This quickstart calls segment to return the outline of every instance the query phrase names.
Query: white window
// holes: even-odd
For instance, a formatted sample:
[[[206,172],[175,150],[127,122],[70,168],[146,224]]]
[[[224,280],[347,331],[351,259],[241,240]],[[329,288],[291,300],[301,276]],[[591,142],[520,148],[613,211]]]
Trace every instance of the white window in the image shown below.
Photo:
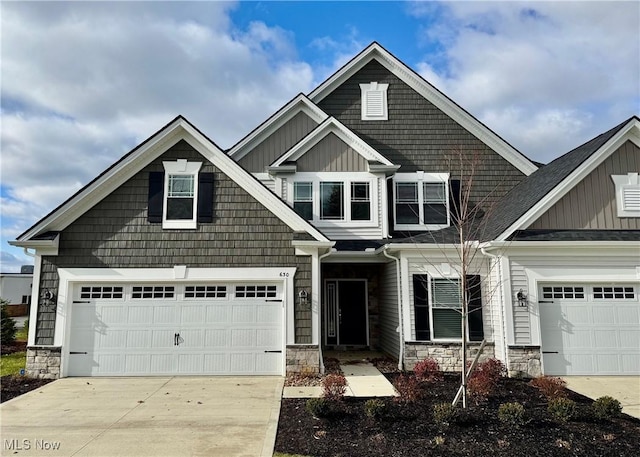
[[[295,182],[293,188],[294,192],[293,201],[294,210],[306,220],[313,220],[313,182]]]
[[[432,300],[431,314],[432,314],[433,339],[461,339],[461,321],[462,311],[461,306],[462,300],[459,279],[445,279],[435,278],[431,280]]]
[[[361,92],[361,120],[388,120],[387,94],[388,84],[381,84],[376,82],[372,82],[368,84],[360,84]]]
[[[164,194],[163,211],[163,228],[168,229],[195,229],[197,225],[198,178],[198,174],[203,162],[187,162],[187,160],[180,159],[174,162],[163,162],[165,173],[165,180],[164,187],[166,190]]]
[[[437,230],[450,226],[448,174],[444,173],[431,173],[417,172],[415,173],[397,173],[394,178],[394,226],[396,230]]]
[[[616,199],[617,213],[618,217],[640,217],[640,184],[639,175],[636,171],[635,173],[629,173],[626,175],[612,175],[612,180],[614,181],[616,189]]]

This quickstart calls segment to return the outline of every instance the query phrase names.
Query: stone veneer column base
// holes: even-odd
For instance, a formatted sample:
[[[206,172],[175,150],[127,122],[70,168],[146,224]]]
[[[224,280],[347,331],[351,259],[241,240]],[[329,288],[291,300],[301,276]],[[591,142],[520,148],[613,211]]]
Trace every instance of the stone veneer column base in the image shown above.
[[[318,346],[314,345],[291,345],[286,347],[286,374],[297,373],[315,374],[319,373],[320,368],[319,351]]]
[[[409,343],[405,343],[404,364],[406,370],[412,370],[417,362],[429,358],[435,359],[438,363],[442,371],[449,372],[459,372],[462,370],[461,351],[461,343],[414,342]],[[479,360],[479,362],[495,357],[494,343],[487,343],[484,348]],[[467,352],[468,360],[473,360],[477,353],[481,343],[477,342],[468,342]]]
[[[510,377],[537,377],[542,375],[541,364],[541,351],[540,346],[508,346],[509,362],[508,371]]]
[[[39,346],[32,346],[27,348],[26,365],[25,371],[27,376],[43,379],[58,379],[60,375],[61,351],[61,347]]]

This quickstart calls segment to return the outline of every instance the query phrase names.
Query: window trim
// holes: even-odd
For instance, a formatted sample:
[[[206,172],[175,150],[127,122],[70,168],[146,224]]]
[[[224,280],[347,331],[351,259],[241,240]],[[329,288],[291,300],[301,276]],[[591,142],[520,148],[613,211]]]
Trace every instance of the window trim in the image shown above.
[[[198,210],[199,182],[198,175],[202,166],[202,162],[189,162],[185,159],[179,159],[175,161],[163,161],[164,172],[164,178],[163,204],[162,215],[162,229],[197,229]],[[192,214],[192,219],[167,219],[169,184],[170,176],[193,176],[194,186]]]
[[[287,189],[287,201],[293,208],[294,204],[294,185],[299,182],[312,184],[312,218],[308,221],[319,227],[342,227],[346,228],[363,227],[378,227],[379,221],[379,180],[377,176],[364,172],[320,172],[316,173],[304,172],[295,175],[286,181]],[[339,182],[343,184],[343,203],[344,219],[320,219],[320,182]],[[352,191],[352,183],[369,183],[370,220],[352,220],[351,215]]]
[[[636,172],[631,172],[625,175],[610,175],[615,185],[617,215],[619,218],[634,217],[640,217],[640,183],[639,174]],[[637,207],[627,208],[628,203],[625,197],[625,191],[630,191],[635,195],[630,198],[634,198],[634,206],[639,206]]]
[[[393,214],[394,230],[403,231],[423,231],[438,230],[449,227],[451,223],[450,204],[449,173],[427,173],[422,171],[418,171],[413,173],[396,173],[393,179]],[[446,224],[424,224],[424,207],[425,203],[424,192],[424,183],[437,183],[442,182],[445,190],[444,201],[446,208],[446,214],[447,220]],[[416,183],[418,194],[418,224],[411,224],[397,223],[397,183]]]
[[[387,91],[389,84],[385,83],[371,82],[372,83],[361,84],[359,85],[361,90],[361,120],[388,120],[388,104]],[[378,113],[371,114],[369,108],[368,102],[370,94],[375,93],[381,95],[382,112],[378,114]]]

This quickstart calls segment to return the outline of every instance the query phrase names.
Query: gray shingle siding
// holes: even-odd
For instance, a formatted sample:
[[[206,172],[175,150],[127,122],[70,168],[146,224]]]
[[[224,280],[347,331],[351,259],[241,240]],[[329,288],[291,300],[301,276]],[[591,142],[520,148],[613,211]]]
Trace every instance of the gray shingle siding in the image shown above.
[[[60,233],[59,255],[55,257],[43,257],[41,287],[57,291],[58,281],[57,268],[87,267],[92,268],[158,268],[186,265],[190,267],[298,267],[295,282],[295,295],[302,287],[311,293],[311,272],[310,257],[296,257],[292,245],[293,231],[279,219],[238,185],[200,155],[186,141],[180,141]],[[163,170],[162,161],[180,159],[204,162],[201,172],[214,172],[214,219],[212,223],[199,223],[197,230],[163,230],[160,224],[147,223],[148,172]],[[40,310],[37,317],[36,344],[41,345],[53,344],[55,313]],[[300,320],[296,323],[296,343],[310,343],[311,316],[299,316]]]
[[[487,146],[380,64],[373,60],[318,104],[328,115],[335,117],[395,164],[401,165],[399,172],[411,172],[419,170],[430,172],[451,172],[453,178],[460,178],[460,170],[456,163],[449,165],[446,160],[447,155],[453,158],[459,157],[458,150],[468,157],[479,153],[482,165],[477,174],[477,181],[474,185],[474,199],[493,191],[494,197],[490,201],[496,201],[524,178],[524,174]],[[372,82],[389,83],[388,94],[388,121],[361,121],[361,93],[359,84]]]

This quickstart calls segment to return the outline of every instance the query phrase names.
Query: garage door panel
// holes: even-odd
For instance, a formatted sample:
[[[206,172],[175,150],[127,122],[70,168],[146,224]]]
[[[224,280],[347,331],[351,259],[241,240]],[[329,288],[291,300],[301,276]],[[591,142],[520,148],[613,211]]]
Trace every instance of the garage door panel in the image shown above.
[[[603,373],[618,373],[621,369],[620,358],[618,354],[612,352],[608,354],[604,353],[599,353],[594,356],[599,372],[600,371]]]
[[[281,303],[266,303],[257,308],[257,322],[265,324],[269,323],[272,324],[280,324],[279,316],[282,305]]]
[[[195,324],[193,323],[201,324],[204,320],[205,308],[200,304],[196,305],[180,305],[180,312],[181,316],[180,321],[181,323],[190,324]]]
[[[256,322],[256,311],[255,306],[249,304],[244,305],[233,305],[233,323],[252,323]]]
[[[104,322],[108,322],[112,324],[121,324],[125,323],[127,319],[126,310],[122,305],[117,306],[101,306],[98,315],[98,319]]]
[[[620,346],[619,341],[618,334],[615,332],[604,330],[594,330],[594,342],[595,346],[601,349],[610,348],[615,348]]]
[[[258,347],[271,348],[275,348],[279,347],[281,340],[281,332],[277,329],[258,329],[256,332],[256,343]]]
[[[204,354],[203,363],[203,368],[205,373],[219,374],[230,373],[230,354],[226,353],[210,353]]]
[[[112,331],[97,332],[93,332],[96,341],[95,344],[96,347],[102,349],[118,349],[126,347],[126,342],[127,332],[123,330],[110,330]]]
[[[100,374],[105,374],[105,375],[121,373],[124,367],[124,357],[119,354],[96,354],[95,357],[95,364],[92,369],[87,375]]]
[[[175,303],[170,303],[166,304],[151,304],[144,308],[149,308],[148,312],[153,312],[152,322],[155,324],[175,325],[177,321],[177,311],[175,307]],[[131,323],[152,323],[146,320],[147,317],[141,307],[140,315],[141,322],[132,321]]]
[[[151,373],[150,367],[151,368],[150,364],[151,354],[125,354],[125,366],[124,368],[125,372],[133,374],[140,374]]]
[[[154,322],[154,308],[148,305],[146,306],[138,306],[132,305],[127,308],[128,314],[127,319],[127,323],[133,325],[150,324]],[[168,321],[168,318],[164,318],[165,321]],[[161,320],[157,321],[160,322]]]
[[[625,373],[640,373],[640,358],[635,354],[621,354],[620,358],[623,369]]]
[[[255,329],[233,329],[231,332],[231,345],[235,348],[250,348],[256,346],[256,333]]]
[[[180,373],[189,374],[198,374],[203,373],[203,354],[178,354],[178,368]]]
[[[139,330],[131,329],[126,332],[126,344],[127,348],[138,349],[148,349],[154,347],[152,346],[153,332],[150,330]]]
[[[205,333],[205,343],[206,347],[211,348],[223,348],[230,347],[231,343],[229,335],[229,331],[226,329],[207,329]]]
[[[170,349],[175,347],[175,331],[168,329],[154,329],[152,332],[152,343],[148,348],[165,349]]]
[[[233,373],[251,373],[255,371],[255,362],[256,354],[252,353],[231,353],[230,356],[230,371]]]
[[[207,307],[206,312],[206,323],[214,323],[231,322],[233,313],[233,309],[232,305],[228,304],[215,304]]]
[[[636,329],[622,329],[619,331],[620,343],[621,348],[629,349],[632,350],[640,348],[640,332]]]
[[[179,333],[181,339],[180,342],[180,347],[185,348],[205,348],[204,330],[199,329],[193,330],[181,330]]]
[[[588,322],[589,324],[598,323],[602,325],[619,323],[619,318],[617,318],[618,313],[617,313],[615,308],[609,305],[603,306],[593,305],[593,319]]]
[[[172,353],[162,353],[158,354],[150,354],[150,369],[151,373],[156,374],[170,374],[176,372],[176,355]]]
[[[628,325],[640,322],[640,307],[636,306],[621,306],[616,308],[617,322],[619,323]]]

